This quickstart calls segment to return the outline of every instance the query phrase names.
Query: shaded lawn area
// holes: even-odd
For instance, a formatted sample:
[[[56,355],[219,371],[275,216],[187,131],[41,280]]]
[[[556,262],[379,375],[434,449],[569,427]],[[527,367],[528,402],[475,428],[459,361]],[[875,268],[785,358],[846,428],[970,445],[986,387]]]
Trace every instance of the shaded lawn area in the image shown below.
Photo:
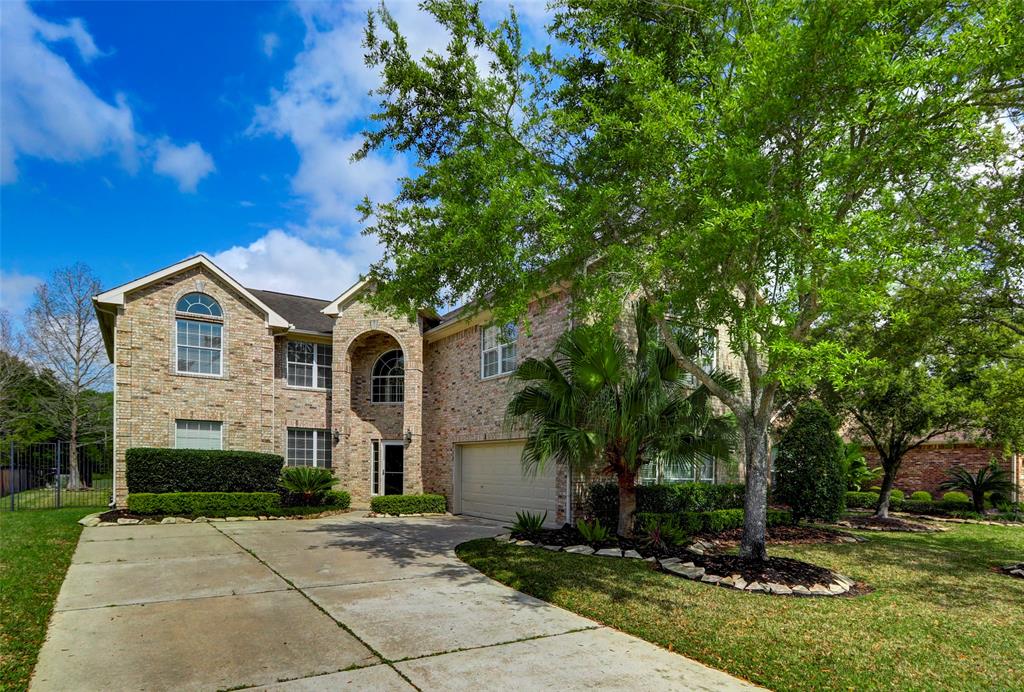
[[[777,690],[836,689],[1001,690],[1024,689],[1024,581],[990,571],[990,567],[1024,560],[1024,529],[963,524],[942,534],[863,534],[869,542],[856,544],[775,547],[769,552],[825,566],[872,586],[874,591],[864,596],[839,598],[796,598],[744,593],[666,575],[637,560],[586,557],[494,542],[488,538],[459,545],[458,556],[487,575],[522,591],[693,658],[708,665]]]
[[[73,491],[61,488],[61,507],[77,507],[91,508],[96,511],[109,500],[112,492],[112,478],[108,475],[96,474],[89,489]],[[42,509],[53,509],[56,505],[56,493],[54,487],[40,487],[15,493],[15,503],[19,509],[14,511]],[[0,512],[10,511],[11,496],[0,497]]]
[[[76,521],[85,515],[104,508],[77,508],[53,510],[28,510],[0,514],[0,689],[26,690],[41,646],[44,640],[49,617],[82,529]]]

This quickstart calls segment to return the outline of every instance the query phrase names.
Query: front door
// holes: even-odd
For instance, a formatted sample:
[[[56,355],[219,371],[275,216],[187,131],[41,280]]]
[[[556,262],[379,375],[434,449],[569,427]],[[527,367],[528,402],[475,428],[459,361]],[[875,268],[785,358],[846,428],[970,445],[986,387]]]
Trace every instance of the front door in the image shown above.
[[[383,491],[384,495],[403,494],[404,486],[404,443],[384,443],[383,483]]]

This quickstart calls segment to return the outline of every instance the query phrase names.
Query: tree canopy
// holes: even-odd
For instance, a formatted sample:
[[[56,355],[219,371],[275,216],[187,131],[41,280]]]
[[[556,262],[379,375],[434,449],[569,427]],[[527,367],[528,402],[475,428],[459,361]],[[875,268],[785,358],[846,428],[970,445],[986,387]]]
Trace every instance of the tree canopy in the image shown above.
[[[842,383],[867,357],[811,330],[826,315],[867,320],[888,312],[893,282],[975,281],[992,266],[991,244],[978,242],[982,227],[1007,238],[1019,169],[1000,167],[1021,150],[1009,131],[1019,121],[1024,61],[1024,5],[1012,0],[958,4],[935,0],[808,2],[793,0],[613,0],[557,2],[547,50],[525,50],[515,16],[488,27],[474,1],[434,0],[423,3],[452,38],[444,52],[413,56],[395,20],[383,8],[371,14],[366,33],[367,64],[380,72],[379,105],[359,156],[386,146],[411,156],[416,166],[394,199],[361,207],[385,257],[371,268],[380,304],[403,310],[468,299],[505,317],[520,315],[531,298],[558,282],[570,283],[577,311],[616,316],[628,295],[645,294],[667,337],[671,320],[698,327],[727,326],[729,347],[744,363],[744,388],[737,394],[718,387],[707,370],[676,348],[676,361],[733,410],[743,435],[747,486],[743,556],[763,558],[768,465],[767,436],[779,388],[824,377]]]

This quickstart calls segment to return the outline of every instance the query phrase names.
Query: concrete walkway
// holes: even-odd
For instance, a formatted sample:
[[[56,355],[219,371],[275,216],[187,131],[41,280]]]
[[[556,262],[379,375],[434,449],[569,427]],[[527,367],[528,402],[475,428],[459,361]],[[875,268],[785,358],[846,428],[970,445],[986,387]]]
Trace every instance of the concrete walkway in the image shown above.
[[[452,549],[462,541],[502,532],[496,523],[455,518],[370,519],[354,514],[317,520],[85,528],[60,594],[32,683],[33,690],[210,690],[249,687],[282,690],[426,690],[641,689],[720,690],[751,689],[734,678],[496,583],[458,560]]]

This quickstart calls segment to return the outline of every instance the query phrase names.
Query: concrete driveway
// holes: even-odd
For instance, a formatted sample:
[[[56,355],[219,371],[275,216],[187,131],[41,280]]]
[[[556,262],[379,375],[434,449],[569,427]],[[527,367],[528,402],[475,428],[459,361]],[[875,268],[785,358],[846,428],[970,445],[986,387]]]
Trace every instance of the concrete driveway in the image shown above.
[[[355,513],[327,519],[85,528],[60,594],[32,683],[33,690],[133,690],[258,688],[288,690],[362,690],[645,689],[728,690],[750,687],[729,676],[496,583],[458,560],[452,549],[462,541],[502,532],[496,523],[455,518],[369,519]]]

